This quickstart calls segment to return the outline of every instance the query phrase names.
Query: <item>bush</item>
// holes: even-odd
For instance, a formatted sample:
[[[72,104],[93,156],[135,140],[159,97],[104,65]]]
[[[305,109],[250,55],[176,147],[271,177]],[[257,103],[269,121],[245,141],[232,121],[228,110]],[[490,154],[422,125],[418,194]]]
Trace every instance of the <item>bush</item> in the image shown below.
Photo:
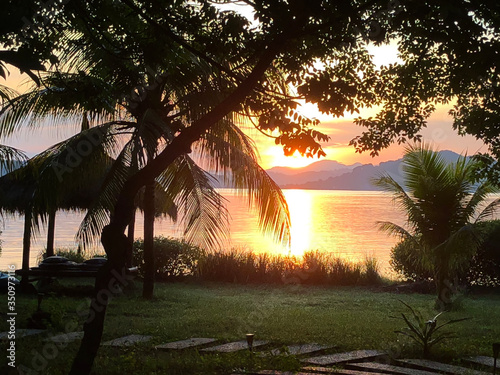
[[[500,286],[500,220],[475,223],[475,228],[480,245],[477,250],[468,261],[468,267],[458,277],[460,281],[469,285]],[[391,258],[390,263],[393,269],[406,279],[412,281],[419,281],[432,279],[433,275],[421,264],[419,253],[411,241],[407,240],[403,240],[396,245],[391,249]]]
[[[421,258],[419,254],[419,250],[411,240],[403,240],[397,244],[391,249],[390,260],[390,264],[393,269],[407,280],[412,281],[420,281],[427,280],[433,277],[432,273],[422,265]]]
[[[204,255],[204,251],[200,248],[189,244],[183,241],[172,238],[167,238],[162,236],[154,237],[154,251],[156,272],[155,277],[156,280],[171,280],[180,278],[186,276],[192,276],[195,274],[199,260]],[[144,241],[141,239],[135,241],[133,247],[134,263],[138,268],[140,276],[144,276]]]
[[[500,286],[500,220],[494,220],[476,224],[481,244],[477,252],[472,259],[466,276],[466,280],[469,285]]]
[[[365,283],[369,285],[379,284],[382,280],[379,271],[379,265],[377,259],[372,257],[367,257],[364,262],[364,275],[363,273],[364,283]]]

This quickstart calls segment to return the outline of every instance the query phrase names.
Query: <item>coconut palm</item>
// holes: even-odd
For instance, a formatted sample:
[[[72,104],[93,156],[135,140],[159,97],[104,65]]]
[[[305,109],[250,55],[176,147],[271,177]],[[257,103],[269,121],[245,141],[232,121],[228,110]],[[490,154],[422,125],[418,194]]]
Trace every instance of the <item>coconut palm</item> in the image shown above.
[[[465,156],[460,156],[456,162],[447,164],[439,153],[426,145],[419,143],[406,148],[402,164],[404,182],[401,186],[390,175],[385,175],[375,180],[375,184],[393,195],[394,200],[407,217],[407,226],[403,227],[390,222],[378,222],[380,228],[390,234],[400,236],[407,241],[413,243],[413,251],[417,252],[424,268],[429,270],[433,276],[437,289],[439,306],[449,307],[452,283],[458,271],[464,268],[477,248],[478,244],[472,223],[489,218],[500,203],[499,199],[495,200],[479,213],[479,209],[491,193],[497,192],[496,188],[488,182],[474,183],[473,175],[475,163]]]
[[[40,191],[50,186],[50,193],[54,195],[54,186],[64,190],[68,186],[61,182],[61,175],[71,178],[74,169],[67,166],[68,157],[91,132],[100,132],[101,137],[86,157],[90,157],[95,153],[106,153],[116,159],[103,182],[100,196],[89,210],[81,226],[78,236],[85,245],[100,237],[103,228],[109,221],[109,211],[113,207],[115,197],[126,179],[137,170],[143,168],[169,141],[175,129],[210,106],[214,96],[186,91],[185,85],[191,82],[179,82],[178,76],[161,83],[171,90],[175,88],[177,107],[172,116],[174,120],[162,118],[155,111],[147,110],[137,115],[136,106],[142,102],[134,103],[133,99],[124,104],[122,94],[117,93],[114,87],[91,75],[75,74],[47,73],[41,77],[42,87],[36,86],[30,91],[13,99],[0,115],[0,132],[17,128],[31,117],[30,126],[40,124],[42,119],[49,117],[55,123],[72,118],[83,118],[82,124],[86,125],[79,134],[63,143],[47,155],[44,177],[39,181]],[[288,237],[289,218],[286,202],[279,188],[258,164],[258,157],[253,143],[235,124],[235,118],[226,118],[204,135],[193,148],[196,159],[201,160],[210,169],[222,173],[224,179],[237,188],[246,188],[251,201],[259,206],[261,228],[265,231],[275,233],[278,240],[286,241]],[[162,187],[168,207],[165,212],[171,212],[174,206],[183,210],[182,218],[187,239],[204,247],[218,248],[227,234],[227,215],[222,197],[213,187],[214,180],[189,156],[185,155],[171,165],[155,181]],[[78,101],[88,93],[90,87],[95,94],[92,103]],[[152,233],[152,219],[145,222],[145,233]],[[198,89],[213,90],[210,83],[206,83]],[[41,192],[41,204],[49,199]],[[145,212],[145,217],[155,217]],[[164,107],[172,106],[167,102]]]

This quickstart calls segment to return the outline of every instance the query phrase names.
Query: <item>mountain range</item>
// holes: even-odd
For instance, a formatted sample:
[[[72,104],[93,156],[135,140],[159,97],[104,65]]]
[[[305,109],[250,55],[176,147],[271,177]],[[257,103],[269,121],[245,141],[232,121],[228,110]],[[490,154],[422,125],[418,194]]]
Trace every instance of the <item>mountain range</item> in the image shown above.
[[[266,171],[281,188],[298,189],[331,190],[381,190],[372,184],[371,180],[384,174],[390,174],[398,183],[402,183],[401,162],[402,164],[403,158],[397,160],[384,162],[377,165],[356,163],[351,165],[345,165],[337,161],[325,160],[316,162],[302,168],[274,167]],[[460,155],[452,151],[445,150],[440,152],[441,157],[447,162],[456,162]]]

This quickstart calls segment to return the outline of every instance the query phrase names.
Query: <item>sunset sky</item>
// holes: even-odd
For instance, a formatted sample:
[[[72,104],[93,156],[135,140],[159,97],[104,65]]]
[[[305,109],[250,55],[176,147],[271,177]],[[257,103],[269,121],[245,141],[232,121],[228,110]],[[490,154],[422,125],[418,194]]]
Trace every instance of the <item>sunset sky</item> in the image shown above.
[[[357,116],[347,116],[340,119],[323,115],[312,105],[304,105],[302,109],[305,115],[322,120],[317,129],[329,135],[332,139],[327,143],[323,144],[327,159],[334,160],[347,164],[352,164],[357,162],[378,164],[383,161],[398,159],[402,156],[402,146],[394,145],[387,149],[382,151],[378,157],[373,158],[367,153],[360,154],[355,152],[353,147],[348,145],[350,140],[361,133],[363,129],[353,124],[352,120]],[[449,149],[459,153],[473,154],[479,151],[486,151],[486,147],[480,142],[471,137],[460,137],[452,128],[452,118],[448,114],[450,107],[440,107],[430,119],[428,128],[422,133],[425,140],[441,150]],[[44,150],[51,145],[72,135],[77,131],[79,125],[75,127],[55,129],[51,127],[23,133],[1,141],[5,144],[20,148],[31,156]],[[267,169],[276,166],[302,167],[318,160],[299,156],[285,157],[281,147],[275,145],[273,140],[262,135],[249,124],[242,124],[243,129],[255,140],[258,147],[263,167]],[[397,61],[397,52],[395,44],[372,48],[375,64],[379,66]],[[18,69],[10,67],[10,75],[7,81],[7,85],[21,92],[26,90],[26,77],[20,75]],[[373,108],[360,112],[364,117],[377,113]]]

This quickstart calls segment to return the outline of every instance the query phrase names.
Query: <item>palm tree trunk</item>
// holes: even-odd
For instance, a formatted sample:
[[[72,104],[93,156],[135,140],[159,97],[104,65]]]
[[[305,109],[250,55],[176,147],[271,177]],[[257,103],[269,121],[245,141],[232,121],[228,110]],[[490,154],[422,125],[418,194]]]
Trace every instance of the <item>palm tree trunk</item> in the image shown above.
[[[22,269],[23,275],[21,280],[21,284],[25,287],[29,284],[28,282],[29,278],[28,274],[30,266],[29,264],[30,258],[30,252],[32,217],[32,209],[29,205],[25,210],[23,241]]]
[[[144,181],[152,181],[175,160],[181,155],[191,151],[191,144],[197,140],[207,130],[238,106],[252,90],[268,68],[283,45],[283,40],[275,40],[264,53],[247,78],[240,84],[236,90],[212,110],[183,131],[155,158],[145,167],[128,179],[120,193],[114,209],[111,222],[103,229],[101,241],[108,257],[110,264],[96,280],[96,285],[90,308],[87,322],[84,327],[84,336],[81,342],[79,350],[74,360],[70,375],[89,375],[101,341],[106,304],[99,308],[94,306],[99,294],[106,291],[106,280],[112,280],[111,272],[119,273],[121,261],[125,260],[128,240],[124,232],[131,220],[135,209],[134,202],[135,197],[140,188],[144,185]]]
[[[144,203],[144,269],[143,298],[148,299],[152,299],[154,294],[154,286],[156,269],[155,266],[154,243],[154,231],[155,209],[154,198],[155,200],[154,189],[155,186],[154,181],[149,183],[145,186]]]
[[[56,211],[55,209],[49,213],[48,223],[47,234],[47,240],[46,255],[47,257],[55,255],[54,254],[54,250],[55,228],[55,223]]]
[[[439,275],[436,279],[437,294],[436,309],[440,311],[450,311],[452,306],[453,286],[449,280]]]
[[[120,257],[120,253],[114,253],[107,251],[108,259],[106,263],[98,272],[95,283],[94,293],[92,297],[87,318],[84,324],[84,336],[70,371],[70,375],[86,375],[90,374],[94,360],[101,342],[107,306],[110,300],[132,281],[130,276],[126,274],[125,257]],[[110,248],[109,241],[112,241],[119,248],[126,249],[128,243],[128,239],[124,234],[117,231],[110,224],[103,229],[102,242],[106,249]]]
[[[126,263],[127,267],[133,267],[134,265],[133,252],[133,245],[135,237],[135,225],[136,213],[134,209],[134,211],[133,216],[128,226],[127,232],[127,236],[129,241],[129,244],[127,253],[126,258]]]

